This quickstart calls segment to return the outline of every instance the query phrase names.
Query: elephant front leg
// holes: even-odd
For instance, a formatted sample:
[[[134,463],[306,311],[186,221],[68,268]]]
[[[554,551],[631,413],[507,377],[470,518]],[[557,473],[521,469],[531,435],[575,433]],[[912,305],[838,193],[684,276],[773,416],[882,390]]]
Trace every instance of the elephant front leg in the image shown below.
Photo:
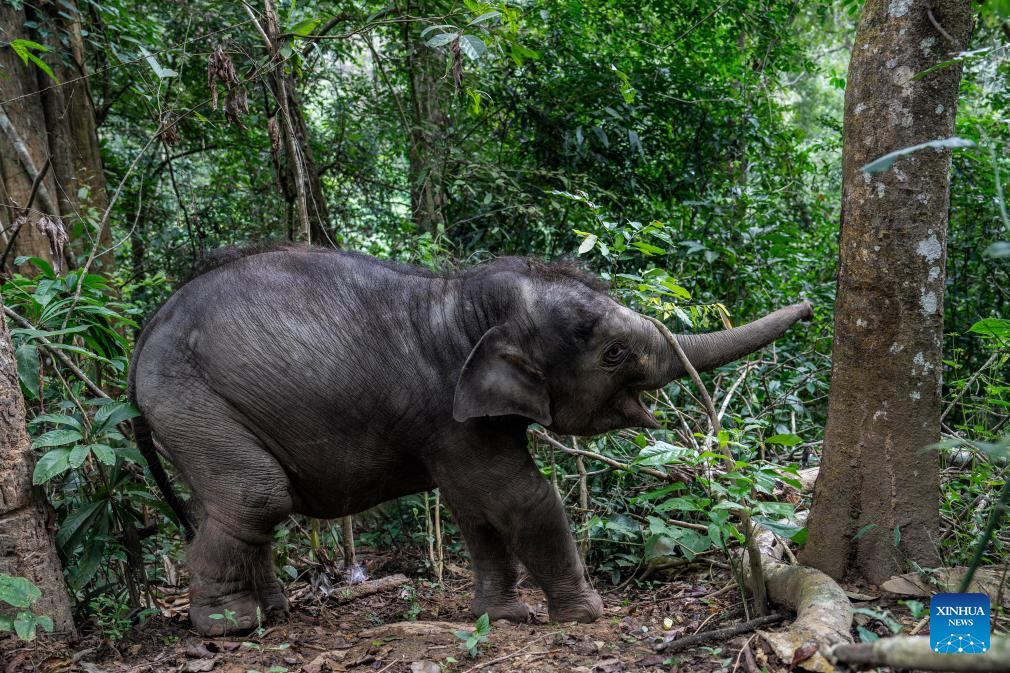
[[[563,505],[553,486],[541,475],[523,444],[480,456],[479,448],[474,450],[475,455],[453,465],[444,465],[438,470],[440,487],[460,520],[484,520],[495,530],[505,546],[512,550],[546,594],[550,620],[592,622],[602,615],[602,601],[588,581]],[[483,560],[474,561],[479,578]],[[478,579],[478,596],[482,586]]]
[[[464,510],[457,510],[457,521],[461,529],[474,568],[475,582],[475,596],[471,606],[472,615],[477,616],[487,613],[491,621],[504,619],[515,622],[524,622],[529,620],[529,609],[519,598],[517,587],[519,571],[518,561],[502,540],[497,531],[482,518],[474,518],[472,511],[463,516]]]

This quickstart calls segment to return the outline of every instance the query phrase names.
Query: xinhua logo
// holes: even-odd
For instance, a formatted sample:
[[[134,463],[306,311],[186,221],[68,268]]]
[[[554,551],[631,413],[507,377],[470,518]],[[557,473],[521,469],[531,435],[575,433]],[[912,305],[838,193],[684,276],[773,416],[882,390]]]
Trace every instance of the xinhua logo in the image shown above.
[[[930,642],[934,651],[940,653],[985,653],[990,647],[990,600],[987,595],[980,593],[940,593],[933,596],[930,602]]]

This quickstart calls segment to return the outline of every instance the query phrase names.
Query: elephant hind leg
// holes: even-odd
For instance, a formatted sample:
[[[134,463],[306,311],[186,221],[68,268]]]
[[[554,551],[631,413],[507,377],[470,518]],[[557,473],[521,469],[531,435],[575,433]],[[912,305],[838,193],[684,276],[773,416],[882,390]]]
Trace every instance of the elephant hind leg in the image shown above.
[[[162,390],[157,405],[145,412],[157,437],[191,488],[206,514],[187,553],[191,578],[190,597],[190,614],[194,627],[204,635],[218,635],[247,631],[257,627],[272,613],[285,612],[288,605],[274,571],[271,549],[274,527],[292,512],[293,503],[290,483],[283,469],[255,435],[235,419],[233,410],[225,401],[208,391],[192,386],[183,394],[171,395]]]

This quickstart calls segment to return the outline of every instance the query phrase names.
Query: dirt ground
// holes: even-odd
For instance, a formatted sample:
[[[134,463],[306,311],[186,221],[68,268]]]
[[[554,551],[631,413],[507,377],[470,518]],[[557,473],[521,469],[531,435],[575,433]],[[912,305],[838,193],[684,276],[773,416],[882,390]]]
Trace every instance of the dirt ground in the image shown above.
[[[134,673],[161,671],[236,673],[330,672],[343,671],[405,673],[535,672],[612,673],[631,671],[756,673],[788,670],[753,633],[670,654],[658,650],[657,645],[699,632],[728,626],[745,620],[740,595],[723,568],[702,566],[647,589],[601,590],[606,605],[604,617],[594,624],[549,624],[542,593],[532,587],[522,586],[523,598],[532,609],[534,621],[523,625],[494,622],[475,657],[463,651],[457,631],[474,629],[468,609],[472,586],[468,570],[451,564],[441,586],[420,577],[410,577],[408,583],[350,601],[345,587],[337,586],[328,598],[304,581],[289,588],[293,608],[286,622],[273,624],[242,638],[202,638],[190,629],[186,615],[187,601],[184,589],[166,590],[161,612],[114,641],[95,633],[85,634],[75,641],[22,645],[11,640],[0,640],[1,673],[35,672]],[[380,562],[369,579],[374,580],[391,574]]]

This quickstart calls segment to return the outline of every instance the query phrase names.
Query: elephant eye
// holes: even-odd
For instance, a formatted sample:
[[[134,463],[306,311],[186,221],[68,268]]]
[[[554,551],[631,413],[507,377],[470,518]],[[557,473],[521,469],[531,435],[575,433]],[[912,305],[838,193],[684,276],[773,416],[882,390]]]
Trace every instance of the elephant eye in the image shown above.
[[[603,362],[605,366],[615,366],[624,361],[628,353],[628,347],[623,343],[618,341],[611,344],[603,354]]]

